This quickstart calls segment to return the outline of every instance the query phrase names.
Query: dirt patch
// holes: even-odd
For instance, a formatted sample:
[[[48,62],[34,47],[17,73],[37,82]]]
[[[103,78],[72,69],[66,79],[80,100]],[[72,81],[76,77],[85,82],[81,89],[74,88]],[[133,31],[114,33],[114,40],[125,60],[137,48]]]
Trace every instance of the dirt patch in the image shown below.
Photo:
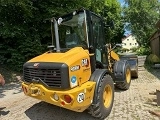
[[[1,73],[4,78],[6,83],[15,82],[17,81],[17,76],[22,76],[22,73],[17,72],[13,71],[9,68],[3,65],[0,65],[0,75]]]

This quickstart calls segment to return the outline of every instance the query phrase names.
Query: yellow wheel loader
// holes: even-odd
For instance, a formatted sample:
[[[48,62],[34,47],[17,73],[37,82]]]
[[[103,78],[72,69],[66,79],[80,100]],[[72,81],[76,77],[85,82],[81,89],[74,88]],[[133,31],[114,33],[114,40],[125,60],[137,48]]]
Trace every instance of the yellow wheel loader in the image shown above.
[[[106,118],[110,113],[113,105],[114,99],[114,83],[120,88],[125,90],[129,89],[131,81],[131,73],[129,63],[125,60],[120,60],[117,54],[112,51],[109,46],[105,42],[104,27],[104,23],[102,18],[90,11],[84,9],[80,9],[60,17],[51,19],[52,27],[55,34],[52,34],[52,45],[50,46],[48,51],[30,60],[24,64],[23,69],[23,79],[22,88],[25,94],[26,95],[49,103],[54,105],[78,112],[82,112],[87,109],[91,115],[100,119]],[[55,40],[53,40],[53,36],[55,36]]]

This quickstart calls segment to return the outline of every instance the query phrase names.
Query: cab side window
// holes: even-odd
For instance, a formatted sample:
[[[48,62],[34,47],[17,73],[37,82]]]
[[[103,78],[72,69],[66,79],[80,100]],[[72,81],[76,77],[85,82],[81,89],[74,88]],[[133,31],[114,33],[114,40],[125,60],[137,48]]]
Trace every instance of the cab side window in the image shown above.
[[[103,58],[102,60],[103,56],[102,49],[104,39],[102,26],[102,22],[100,18],[94,15],[92,15],[92,20],[93,32],[93,36],[95,44],[96,52],[96,60],[100,62],[103,62]]]

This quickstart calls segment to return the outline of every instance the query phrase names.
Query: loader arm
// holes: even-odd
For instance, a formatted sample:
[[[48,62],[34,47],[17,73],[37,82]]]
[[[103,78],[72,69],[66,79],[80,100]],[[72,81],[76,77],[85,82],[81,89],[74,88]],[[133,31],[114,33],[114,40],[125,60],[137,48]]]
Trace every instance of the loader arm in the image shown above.
[[[106,47],[107,47],[108,55],[108,60],[109,66],[108,64],[108,69],[113,72],[113,66],[115,62],[116,61],[120,60],[119,55],[113,51],[113,47],[112,49],[111,44],[107,44]]]

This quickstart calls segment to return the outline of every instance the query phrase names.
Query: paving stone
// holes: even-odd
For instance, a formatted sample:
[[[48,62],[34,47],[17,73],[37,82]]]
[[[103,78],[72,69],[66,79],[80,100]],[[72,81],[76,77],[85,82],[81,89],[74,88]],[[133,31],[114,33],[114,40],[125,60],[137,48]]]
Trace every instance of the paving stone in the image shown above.
[[[139,78],[135,79],[132,79],[131,85],[129,89],[130,90],[123,91],[116,89],[115,90],[115,95],[114,102],[112,110],[110,114],[105,120],[160,120],[157,116],[153,115],[148,112],[150,110],[154,111],[155,110],[160,110],[157,106],[155,102],[152,101],[157,97],[153,95],[149,95],[150,92],[154,92],[157,90],[155,89],[160,89],[160,71],[147,71],[144,67],[140,67],[139,72]],[[8,89],[9,86],[5,86],[4,89],[0,88],[0,92],[2,90],[3,90],[3,94],[0,93],[0,107],[7,107],[2,111],[9,111],[9,113],[5,115],[0,115],[0,120],[96,120],[98,119],[92,117],[86,112],[78,113],[61,108],[54,106],[49,104],[26,96],[22,93],[20,85],[11,85],[11,89]]]

